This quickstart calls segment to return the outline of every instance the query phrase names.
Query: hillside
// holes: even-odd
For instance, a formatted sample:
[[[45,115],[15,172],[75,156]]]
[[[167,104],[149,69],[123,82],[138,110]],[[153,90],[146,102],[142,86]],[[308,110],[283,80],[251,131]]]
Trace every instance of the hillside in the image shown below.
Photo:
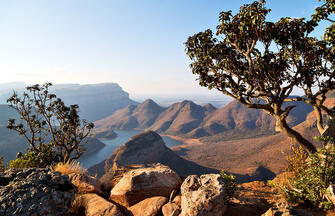
[[[194,137],[219,136],[219,141],[223,136],[225,140],[251,136],[257,136],[274,134],[275,119],[261,110],[251,109],[246,108],[240,103],[236,101],[231,102],[227,105],[219,109],[217,109],[210,104],[203,106],[198,105],[191,101],[186,100],[178,103],[175,103],[164,109],[151,100],[148,100],[137,106],[131,105],[118,111],[104,119],[96,122],[97,127],[103,127],[117,129],[149,129],[161,133],[186,137]],[[311,107],[301,102],[295,102],[286,105],[296,105],[289,116],[288,121],[292,127],[304,121],[308,113],[312,111]]]
[[[145,129],[151,126],[158,116],[163,112],[164,108],[161,107],[152,100],[148,99],[136,107],[135,105],[129,105],[122,109],[118,110],[113,114],[99,121],[95,122],[97,128],[101,127],[104,128],[109,127],[111,128],[124,130],[131,129]]]
[[[164,112],[159,115],[155,122],[149,129],[162,133],[177,135],[187,134],[199,126],[203,121],[205,117],[215,110],[210,105],[206,108],[196,104],[191,101],[185,101],[187,100],[181,102],[173,104],[167,108]]]
[[[186,159],[190,160],[203,166],[219,169],[225,169],[230,172],[242,174],[252,174],[260,166],[265,167],[277,174],[284,170],[286,162],[285,153],[288,152],[292,144],[291,139],[280,133],[272,135],[268,135],[259,137],[250,137],[246,139],[224,140],[224,137],[208,137],[201,138],[199,143],[177,146],[172,148],[175,152]],[[312,142],[319,146],[321,145],[315,141],[312,137],[319,135],[316,126],[316,118],[313,111],[307,116],[305,121],[293,127],[300,132]],[[335,98],[331,98],[326,101],[326,106],[335,106]]]

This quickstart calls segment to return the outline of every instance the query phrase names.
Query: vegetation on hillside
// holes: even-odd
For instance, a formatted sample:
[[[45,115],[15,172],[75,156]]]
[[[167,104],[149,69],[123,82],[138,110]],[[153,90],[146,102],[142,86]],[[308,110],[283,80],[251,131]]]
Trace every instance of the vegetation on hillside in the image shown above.
[[[62,100],[55,95],[49,92],[49,87],[53,84],[47,83],[41,86],[37,84],[26,88],[28,92],[24,92],[21,97],[15,92],[8,100],[9,106],[16,110],[20,117],[19,122],[15,119],[9,119],[7,128],[15,131],[24,137],[30,146],[27,150],[27,154],[18,153],[16,160],[10,162],[10,167],[14,168],[34,166],[35,167],[43,167],[60,162],[66,163],[78,158],[85,152],[83,145],[95,124],[86,122],[86,120],[81,120],[78,114],[79,110],[78,105],[66,106]]]
[[[321,40],[309,35],[318,26],[318,22],[327,18],[328,12],[321,13],[321,17],[316,15],[310,20],[291,18],[282,18],[276,22],[267,21],[266,17],[270,11],[265,6],[265,1],[258,1],[242,6],[237,14],[233,15],[231,11],[221,12],[219,19],[220,23],[215,34],[210,30],[198,33],[188,38],[186,45],[186,51],[192,62],[190,66],[194,74],[198,75],[199,84],[210,89],[214,88],[225,94],[234,98],[249,108],[260,109],[276,118],[276,130],[284,133],[305,147],[309,153],[314,154],[317,150],[315,146],[287,123],[287,117],[295,106],[285,104],[295,101],[300,101],[312,106],[317,116],[317,126],[321,135],[327,128],[324,123],[323,111],[331,118],[335,110],[325,106],[326,94],[330,91],[335,89],[335,74],[333,69],[335,57],[331,35]],[[305,95],[291,97],[291,92],[296,88],[301,89]]]

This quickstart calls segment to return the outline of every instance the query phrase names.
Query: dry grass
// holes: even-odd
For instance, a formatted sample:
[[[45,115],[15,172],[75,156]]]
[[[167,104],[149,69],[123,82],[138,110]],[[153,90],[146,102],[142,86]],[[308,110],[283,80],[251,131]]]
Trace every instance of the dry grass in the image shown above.
[[[61,163],[59,163],[55,165],[54,170],[59,172],[63,174],[61,175],[68,175],[73,173],[87,175],[88,172],[86,168],[82,167],[79,162],[75,161],[71,161],[73,162]]]
[[[85,212],[87,205],[87,201],[82,195],[78,194],[77,193],[75,201],[73,203],[71,208],[72,214],[72,215],[77,216],[84,216],[86,215]]]

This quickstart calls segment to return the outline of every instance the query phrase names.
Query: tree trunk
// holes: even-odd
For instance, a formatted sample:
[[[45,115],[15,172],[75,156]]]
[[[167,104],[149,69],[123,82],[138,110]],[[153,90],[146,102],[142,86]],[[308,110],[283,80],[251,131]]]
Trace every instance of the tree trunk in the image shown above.
[[[279,131],[287,135],[287,136],[292,138],[297,142],[303,146],[307,150],[309,154],[313,154],[313,153],[317,152],[317,150],[315,146],[310,142],[306,139],[302,137],[302,135],[298,132],[294,130],[287,125],[285,117],[279,116],[281,117],[276,117],[276,131]]]

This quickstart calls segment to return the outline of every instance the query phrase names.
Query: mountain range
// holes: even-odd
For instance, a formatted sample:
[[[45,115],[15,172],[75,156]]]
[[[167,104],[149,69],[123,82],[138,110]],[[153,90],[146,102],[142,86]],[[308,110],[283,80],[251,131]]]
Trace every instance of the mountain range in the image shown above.
[[[234,101],[223,107],[218,109],[210,104],[203,106],[198,105],[191,101],[185,100],[181,102],[175,103],[165,108],[160,106],[152,100],[149,99],[138,105],[130,105],[122,109],[118,110],[109,116],[94,123],[100,130],[103,128],[125,130],[139,129],[143,130],[148,129],[164,134],[196,138],[221,134],[232,134],[234,131],[240,133],[243,131],[249,133],[253,130],[253,134],[273,134],[275,126],[275,119],[261,110],[251,109],[244,107],[241,103]],[[298,125],[305,120],[307,116],[313,109],[301,102],[293,102],[287,105],[297,105],[288,117],[288,123],[292,126]]]
[[[64,101],[68,105],[74,104],[78,104],[80,108],[80,117],[89,121],[95,121],[106,117],[111,114],[115,111],[119,109],[123,108],[129,105],[137,105],[138,103],[134,101],[129,98],[129,94],[122,89],[117,83],[101,83],[99,84],[88,84],[84,85],[76,84],[55,84],[50,88],[51,92],[55,94]],[[20,82],[14,83],[0,84],[0,103],[5,104],[8,98],[12,95],[14,90],[18,92],[19,96],[23,92],[25,87],[29,85]]]

